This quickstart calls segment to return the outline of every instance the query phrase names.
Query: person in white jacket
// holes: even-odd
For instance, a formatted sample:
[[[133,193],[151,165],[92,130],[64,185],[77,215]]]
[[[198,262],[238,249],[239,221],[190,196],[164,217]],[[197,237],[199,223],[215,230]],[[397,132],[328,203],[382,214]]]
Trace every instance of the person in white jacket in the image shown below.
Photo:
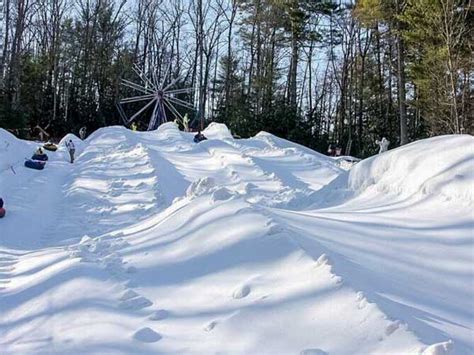
[[[74,163],[75,146],[71,138],[67,143],[66,141],[66,146],[68,150],[70,157],[70,162],[73,163]]]
[[[390,143],[391,142],[384,137],[380,140],[382,141],[376,140],[375,144],[376,143],[379,147],[379,154],[380,154],[388,150],[388,147]]]

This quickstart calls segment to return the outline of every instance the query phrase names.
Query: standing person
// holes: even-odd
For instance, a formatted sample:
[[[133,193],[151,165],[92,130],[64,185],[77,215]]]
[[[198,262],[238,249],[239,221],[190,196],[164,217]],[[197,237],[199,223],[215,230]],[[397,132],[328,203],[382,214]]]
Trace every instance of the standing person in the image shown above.
[[[138,128],[136,123],[134,121],[131,126],[132,131],[137,131]]]
[[[377,140],[376,141],[375,143],[379,146],[379,154],[380,154],[388,150],[388,147],[390,143],[384,136],[381,141]]]
[[[74,163],[75,146],[71,138],[69,141],[70,142],[66,142],[66,146],[68,150],[70,157],[70,163]]]

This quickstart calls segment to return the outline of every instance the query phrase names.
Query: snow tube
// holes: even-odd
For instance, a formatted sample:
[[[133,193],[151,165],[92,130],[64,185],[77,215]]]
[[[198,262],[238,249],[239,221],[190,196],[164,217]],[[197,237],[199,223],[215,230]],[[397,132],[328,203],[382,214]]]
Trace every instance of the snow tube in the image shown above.
[[[42,161],[46,161],[48,160],[48,156],[45,154],[34,154],[31,159],[34,160]]]
[[[4,208],[0,208],[0,218],[3,218],[5,215],[6,214],[6,210]]]
[[[24,166],[32,169],[40,170],[44,169],[45,163],[45,162],[40,161],[26,160],[24,164]]]
[[[207,140],[207,138],[206,137],[202,135],[203,136],[195,136],[193,140],[195,142],[193,143],[198,143],[202,141]]]
[[[52,143],[47,143],[43,145],[43,148],[50,151],[56,151],[58,149],[57,145],[56,145]]]

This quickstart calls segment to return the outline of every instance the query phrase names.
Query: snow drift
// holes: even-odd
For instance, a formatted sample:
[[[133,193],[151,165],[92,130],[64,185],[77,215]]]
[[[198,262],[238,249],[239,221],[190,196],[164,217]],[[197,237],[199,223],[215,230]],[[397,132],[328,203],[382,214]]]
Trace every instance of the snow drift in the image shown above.
[[[467,135],[449,135],[436,137],[415,142],[366,159],[353,166],[348,172],[341,175],[325,188],[323,195],[317,195],[316,199],[321,198],[325,193],[324,199],[341,202],[347,197],[374,191],[396,195],[406,198],[411,197],[419,198],[424,197],[440,198],[446,200],[455,200],[461,203],[473,204],[474,198],[474,137]]]
[[[33,154],[37,147],[41,146],[40,142],[37,144],[33,142],[25,141],[19,139],[9,132],[1,128],[0,129],[0,174],[10,169],[13,167],[14,169],[19,166],[22,165],[25,158],[30,158],[32,154]]]
[[[474,199],[474,137],[467,135],[459,135],[457,136],[440,136],[412,143],[397,149],[392,150],[365,160],[354,167],[349,174],[348,187],[356,191],[361,191],[373,185],[378,189],[409,195],[420,193],[427,195],[438,195],[448,199],[462,200],[472,203]]]
[[[182,353],[387,354],[470,354],[473,349],[473,308],[472,269],[472,215],[455,202],[471,198],[464,190],[471,182],[472,151],[453,149],[447,154],[445,145],[472,144],[472,137],[452,136],[417,142],[358,163],[347,173],[340,168],[338,162],[304,147],[263,132],[250,139],[234,139],[225,125],[213,124],[204,131],[209,141],[193,144],[193,133],[180,132],[174,123],[166,123],[153,132],[133,132],[122,127],[101,128],[83,142],[75,141],[79,151],[75,165],[69,163],[63,146],[51,156],[44,172],[22,170],[0,175],[0,193],[5,193],[9,215],[0,221],[0,342],[2,353],[28,352],[115,353]],[[393,192],[400,196],[418,195],[417,188],[440,199],[414,201],[393,198]],[[307,208],[313,201],[332,195],[336,197],[327,208]],[[0,133],[17,145],[35,146]],[[8,161],[22,158],[15,148]],[[430,153],[419,154],[421,146]]]

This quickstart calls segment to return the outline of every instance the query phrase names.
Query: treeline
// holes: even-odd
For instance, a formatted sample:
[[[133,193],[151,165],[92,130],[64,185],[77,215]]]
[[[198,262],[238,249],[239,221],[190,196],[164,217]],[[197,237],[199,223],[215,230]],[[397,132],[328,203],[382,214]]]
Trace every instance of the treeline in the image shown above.
[[[194,87],[194,91],[183,99],[193,103],[195,110],[187,112],[194,124],[215,121],[226,123],[235,135],[247,137],[264,130],[320,150],[325,150],[329,143],[339,143],[347,154],[366,156],[375,152],[374,141],[385,135],[394,146],[432,135],[474,132],[474,8],[471,0],[361,0],[357,2],[320,0],[137,0],[132,2],[105,0],[4,0],[0,55],[0,127],[19,130],[40,126],[54,137],[87,126],[89,132],[102,126],[122,123],[114,103],[121,98],[135,94],[120,85],[122,77],[136,82],[132,68],[135,63],[147,72],[154,70],[159,81],[171,67],[171,77],[179,77],[178,87]],[[142,127],[146,127],[147,113],[142,118]]]

